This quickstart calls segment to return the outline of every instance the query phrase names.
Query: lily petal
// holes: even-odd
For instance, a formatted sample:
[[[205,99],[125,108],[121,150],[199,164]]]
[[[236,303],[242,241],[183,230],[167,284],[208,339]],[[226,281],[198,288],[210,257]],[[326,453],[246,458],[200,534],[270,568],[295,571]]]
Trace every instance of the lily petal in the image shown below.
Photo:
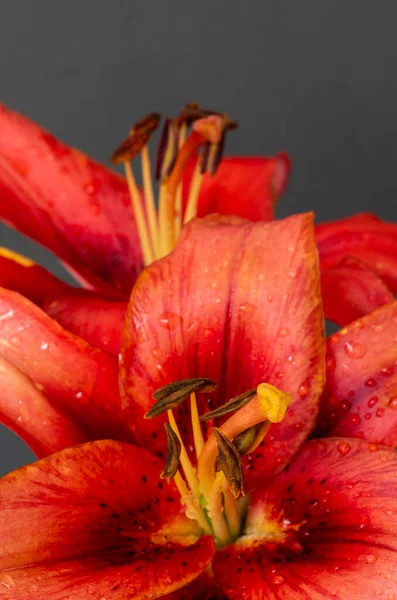
[[[211,537],[205,537],[192,544],[187,537],[184,545],[171,539],[168,544],[163,532],[178,519],[184,519],[184,524],[189,532],[189,520],[180,515],[181,506],[174,486],[159,485],[158,474],[162,467],[158,460],[133,445],[102,441],[68,449],[8,475],[0,481],[0,519],[2,523],[2,534],[0,542],[0,578],[7,600],[30,600],[37,593],[49,600],[84,600],[88,597],[123,599],[155,598],[173,591],[193,580],[208,566],[214,553],[214,545]]]
[[[99,298],[86,298],[79,296],[69,295],[57,298],[47,303],[44,308],[45,312],[67,330],[87,341],[88,343],[113,355],[118,356],[121,344],[121,334],[127,307],[127,302],[112,302]]]
[[[342,326],[346,325],[359,318],[374,311],[376,308],[394,301],[394,296],[379,276],[360,261],[350,257],[346,257],[336,267],[323,271],[321,275],[321,284],[324,312],[325,318]]]
[[[219,393],[212,397],[211,408],[265,381],[293,394],[293,401],[285,420],[270,431],[264,445],[248,458],[249,475],[258,478],[279,468],[289,459],[312,429],[323,384],[324,368],[324,354],[323,325],[316,254],[311,215],[306,214],[271,223],[252,223],[235,218],[214,216],[195,220],[186,228],[176,249],[171,255],[145,269],[135,286],[131,297],[124,331],[121,369],[122,387],[131,425],[140,442],[153,451],[164,450],[161,418],[143,421],[143,416],[153,404],[152,392],[167,383],[192,377],[207,377],[220,383]],[[184,440],[190,428],[183,405],[178,409]],[[201,402],[201,411],[208,410],[208,404]]]
[[[80,152],[70,148],[26,118],[0,105],[0,214],[0,218],[23,233],[36,240],[54,252],[74,269],[95,288],[102,290],[117,289],[121,295],[127,296],[141,267],[141,253],[136,228],[126,184],[123,178],[90,159]]]
[[[7,359],[30,378],[61,412],[69,416],[78,423],[84,423],[84,430],[88,432],[90,439],[102,437],[113,437],[125,440],[124,417],[118,390],[118,365],[114,358],[98,349],[94,348],[81,339],[62,329],[58,324],[25,298],[14,292],[0,288],[0,355]]]
[[[89,440],[88,436],[70,420],[52,405],[42,392],[37,388],[29,378],[3,357],[0,355],[0,421],[20,436],[38,457],[43,457],[68,447],[82,443]]]
[[[382,221],[372,214],[363,213],[347,218],[323,224],[316,226],[316,236],[320,257],[321,271],[334,267],[346,256],[352,256],[360,260],[379,275],[393,293],[397,293],[397,224]]]
[[[60,280],[42,267],[31,260],[4,247],[0,247],[0,286],[18,292],[36,304],[42,306],[45,300],[55,295],[67,293],[71,286]]]
[[[286,153],[281,153],[273,157],[268,158],[250,157],[227,157],[222,160],[214,176],[204,174],[198,201],[198,216],[202,217],[211,213],[230,214],[235,215],[255,221],[268,221],[273,219],[273,209],[276,202],[285,190],[288,183],[291,165],[289,157]],[[183,177],[183,192],[184,204],[186,205],[191,182],[197,159],[189,164]]]
[[[332,597],[348,600],[358,596],[369,600],[376,597],[393,598],[397,584],[397,487],[394,480],[397,467],[397,457],[394,450],[384,448],[374,451],[372,445],[361,440],[329,439],[309,442],[285,471],[274,478],[267,487],[254,492],[246,521],[245,534],[234,547],[229,547],[216,555],[213,566],[216,579],[231,599],[243,598],[308,599],[319,600]]]
[[[364,438],[369,441],[397,446],[397,348],[396,344],[397,332],[397,301],[393,302],[354,322],[329,338],[327,344],[327,385],[323,396],[316,435],[339,435]]]
[[[162,600],[228,600],[228,598],[218,586],[214,577],[209,575],[205,572],[187,586],[182,588],[177,591],[162,597]]]

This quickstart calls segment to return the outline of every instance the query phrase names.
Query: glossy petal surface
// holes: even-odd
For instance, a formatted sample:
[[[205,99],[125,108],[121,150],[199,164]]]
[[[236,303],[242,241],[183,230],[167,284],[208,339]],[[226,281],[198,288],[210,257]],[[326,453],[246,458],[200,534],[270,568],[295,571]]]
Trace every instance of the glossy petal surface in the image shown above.
[[[293,402],[284,421],[271,429],[264,446],[257,450],[247,465],[248,473],[257,478],[280,467],[296,450],[313,426],[323,382],[324,360],[323,328],[316,254],[310,215],[301,215],[277,222],[255,224],[228,218],[211,217],[195,221],[187,227],[176,250],[168,257],[145,269],[133,290],[127,315],[123,343],[124,347],[121,370],[125,402],[130,414],[129,421],[141,443],[155,451],[164,447],[161,419],[143,420],[143,415],[153,403],[151,396],[154,390],[166,383],[192,377],[207,377],[220,382],[219,392],[212,396],[212,407],[265,381],[293,394]],[[179,413],[184,439],[190,427],[186,416],[188,412],[183,405]],[[201,411],[209,405],[201,403]]]
[[[123,178],[64,144],[26,118],[0,105],[0,195],[2,199],[0,206],[0,217],[9,224],[49,248],[72,267],[94,287],[104,290],[114,287],[122,294],[127,295],[141,266],[141,254],[126,184]]]
[[[373,215],[364,213],[344,219],[322,224],[316,226],[316,238],[319,250],[321,269],[325,270],[336,266],[344,257],[351,256],[359,259],[380,276],[393,293],[397,293],[397,224],[382,221]]]
[[[235,215],[255,221],[262,220],[267,221],[273,219],[273,209],[276,202],[287,186],[290,172],[290,159],[284,152],[270,158],[242,157],[227,157],[222,160],[214,176],[205,173],[201,186],[198,204],[198,216],[202,217],[211,213],[229,214]],[[196,161],[192,161],[186,170],[183,181],[183,188],[184,202],[187,202],[188,193]]]
[[[2,526],[0,545],[0,579],[2,583],[1,593],[9,600],[27,600],[35,597],[58,600],[100,599],[104,598],[125,599],[154,598],[172,591],[190,582],[210,563],[214,550],[212,539],[207,537],[188,547],[173,541],[167,542],[161,532],[180,515],[180,505],[177,492],[173,486],[158,487],[158,473],[161,468],[159,461],[135,446],[104,441],[69,449],[6,476],[0,483],[0,510]],[[189,521],[185,526],[189,532]]]
[[[365,315],[370,313],[380,306],[394,301],[394,296],[376,273],[367,267],[359,260],[352,258],[345,258],[336,267],[323,271],[321,277],[321,284],[324,312],[325,318],[343,326],[348,324]]]
[[[317,435],[337,435],[361,437],[373,442],[397,446],[397,302],[395,301],[356,321],[329,338],[327,345],[327,385],[323,396],[317,431]]]
[[[20,436],[30,447],[37,456],[43,457],[68,447],[88,441],[88,437],[75,424],[52,405],[48,398],[35,386],[31,380],[8,361],[0,355],[0,421]]]
[[[116,359],[98,349],[94,348],[81,339],[63,329],[36,306],[16,293],[0,288],[0,354],[12,363],[38,385],[59,410],[82,423],[90,438],[109,437],[124,439],[124,417],[118,390],[118,367]]]
[[[340,600],[351,600],[356,597],[369,600],[379,597],[393,598],[397,588],[397,485],[395,481],[397,458],[395,451],[387,448],[374,450],[373,445],[361,441],[336,438],[332,440],[316,440],[307,444],[287,470],[274,478],[267,487],[256,491],[253,495],[247,518],[245,539],[217,554],[213,565],[215,576],[231,599],[314,600],[336,597]]]
[[[187,586],[180,589],[168,595],[162,597],[162,600],[228,600],[228,598],[216,583],[215,577],[210,577],[205,573],[204,573]]]
[[[121,342],[121,335],[127,304],[123,302],[112,302],[97,298],[86,298],[79,296],[71,295],[57,298],[45,304],[45,312],[58,322],[62,327],[87,341],[91,345],[101,349],[115,356],[119,355]]]
[[[66,293],[73,288],[57,278],[49,272],[39,265],[27,258],[5,248],[0,248],[0,286],[18,292],[36,304],[42,306],[45,300],[55,295]]]

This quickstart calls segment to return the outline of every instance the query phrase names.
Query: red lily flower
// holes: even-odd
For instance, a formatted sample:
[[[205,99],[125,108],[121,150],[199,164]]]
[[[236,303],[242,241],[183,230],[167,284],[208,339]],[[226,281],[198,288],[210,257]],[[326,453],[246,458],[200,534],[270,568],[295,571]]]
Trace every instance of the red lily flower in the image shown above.
[[[397,488],[394,483],[397,461],[394,449],[363,440],[343,437],[306,441],[315,424],[324,383],[325,350],[317,255],[311,215],[301,215],[270,223],[253,223],[231,217],[211,217],[195,220],[185,228],[174,252],[143,270],[134,287],[129,304],[122,343],[121,380],[123,404],[117,396],[117,360],[66,331],[41,310],[15,292],[4,290],[0,296],[0,333],[1,377],[9,386],[9,399],[0,401],[1,413],[7,412],[44,457],[58,441],[45,423],[46,410],[61,432],[75,443],[107,435],[120,441],[94,441],[53,454],[0,480],[0,592],[7,600],[81,598],[269,598],[392,598],[397,592],[395,569],[397,545]],[[370,343],[378,357],[385,331],[397,306],[392,302],[359,322],[329,341],[331,346],[346,336],[356,369],[341,369],[342,379],[333,378],[334,389],[348,385],[348,373],[359,398],[374,373],[371,362],[354,359],[359,344]],[[387,350],[377,359],[376,370],[393,359],[393,346],[386,344]],[[388,443],[392,438],[393,423],[383,418],[383,436]],[[163,424],[165,413],[169,417],[167,460]],[[394,372],[383,377],[393,384]],[[158,479],[162,469],[169,483]],[[361,427],[366,438],[368,420]],[[216,391],[212,379],[221,383]]]

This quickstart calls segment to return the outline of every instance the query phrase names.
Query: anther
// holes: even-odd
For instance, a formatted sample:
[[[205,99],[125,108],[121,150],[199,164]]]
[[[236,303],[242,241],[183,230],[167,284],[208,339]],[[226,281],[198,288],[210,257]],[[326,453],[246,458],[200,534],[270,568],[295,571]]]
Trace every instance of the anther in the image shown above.
[[[207,421],[211,419],[217,418],[238,410],[250,402],[257,393],[256,387],[231,399],[226,403],[210,412],[204,414],[200,416],[200,421]]]
[[[165,121],[159,143],[156,159],[155,178],[162,181],[168,177],[174,167],[178,152],[178,127],[175,119],[167,118]]]
[[[192,378],[171,383],[160,388],[153,393],[153,398],[157,401],[149,411],[144,415],[147,420],[155,417],[170,409],[174,408],[190,397],[190,395],[196,392],[207,393],[214,391],[217,388],[218,384],[211,379],[203,378]]]
[[[160,477],[167,479],[168,483],[174,478],[178,471],[180,463],[181,443],[177,435],[169,423],[165,423],[165,428],[167,436],[168,447],[168,451],[166,463]]]
[[[148,142],[150,138],[150,134],[158,127],[161,117],[158,113],[150,113],[131,127],[129,135],[118,147],[113,154],[111,158],[112,163],[117,164],[131,160],[138,156],[144,147]]]
[[[240,494],[244,495],[243,478],[243,470],[240,455],[237,449],[228,437],[223,432],[216,428],[213,428],[213,432],[218,446],[218,452],[217,463],[223,472],[231,490],[235,498],[239,498]]]

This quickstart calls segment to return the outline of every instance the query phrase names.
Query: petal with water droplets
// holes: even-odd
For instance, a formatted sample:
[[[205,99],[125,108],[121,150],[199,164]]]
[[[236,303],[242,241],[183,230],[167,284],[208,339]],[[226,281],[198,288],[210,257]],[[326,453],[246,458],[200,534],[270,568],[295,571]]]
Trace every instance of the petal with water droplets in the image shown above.
[[[46,303],[44,307],[45,312],[59,323],[62,327],[85,340],[90,344],[115,356],[120,353],[121,335],[127,304],[123,302],[113,302],[93,297],[88,298],[71,294],[66,296],[60,296]]]
[[[372,313],[354,322],[329,338],[327,345],[327,384],[323,395],[317,429],[317,435],[339,435],[365,438],[372,442],[397,446],[397,301],[377,309]]]
[[[242,536],[236,545],[217,553],[213,565],[215,577],[230,599],[235,600],[245,597],[304,600],[336,597],[342,600],[350,600],[356,597],[371,599],[379,597],[392,598],[397,588],[397,488],[394,482],[397,465],[397,457],[394,450],[383,448],[375,452],[369,444],[360,440],[313,440],[307,444],[285,471],[274,477],[267,486],[253,493]],[[339,451],[348,444],[349,452]]]
[[[127,296],[141,267],[141,255],[137,232],[126,184],[122,177],[90,159],[80,152],[70,148],[26,118],[0,105],[0,218],[20,231],[44,245],[66,262],[90,285],[102,291],[118,291],[120,295]]]
[[[325,318],[342,326],[346,325],[363,316],[370,313],[380,306],[394,301],[394,296],[379,276],[360,261],[350,257],[346,257],[337,266],[322,272],[321,277],[321,284],[324,312]]]
[[[190,583],[209,565],[215,550],[211,537],[198,539],[192,521],[180,516],[179,496],[174,485],[159,485],[158,474],[161,469],[160,461],[133,445],[102,441],[68,449],[8,475],[0,481],[0,520],[2,524],[2,533],[0,541],[0,580],[6,584],[0,591],[9,600],[31,600],[39,592],[41,598],[52,600],[84,600],[89,597],[123,599],[162,596]]]
[[[323,385],[324,355],[323,325],[316,254],[311,218],[309,214],[269,223],[252,223],[235,218],[210,216],[202,220],[195,220],[186,228],[176,249],[171,255],[145,269],[133,290],[124,328],[121,374],[125,404],[130,415],[129,420],[141,443],[154,451],[165,451],[161,418],[143,421],[143,416],[153,404],[152,391],[167,383],[193,377],[207,377],[220,382],[219,391],[204,395],[211,400],[213,408],[264,381],[292,394],[293,401],[283,422],[272,426],[264,444],[245,460],[247,488],[265,473],[277,470],[296,450],[311,430],[317,413],[319,396]],[[188,447],[190,425],[187,421],[187,405],[175,409]],[[199,401],[201,413],[209,408],[202,396]]]
[[[84,340],[68,332],[31,302],[14,292],[0,288],[0,354],[29,377],[62,413],[68,415],[78,423],[84,423],[84,430],[88,432],[90,439],[105,437],[114,437],[118,439],[125,439],[124,415],[118,390],[118,367],[117,360],[108,354],[87,344]]]

